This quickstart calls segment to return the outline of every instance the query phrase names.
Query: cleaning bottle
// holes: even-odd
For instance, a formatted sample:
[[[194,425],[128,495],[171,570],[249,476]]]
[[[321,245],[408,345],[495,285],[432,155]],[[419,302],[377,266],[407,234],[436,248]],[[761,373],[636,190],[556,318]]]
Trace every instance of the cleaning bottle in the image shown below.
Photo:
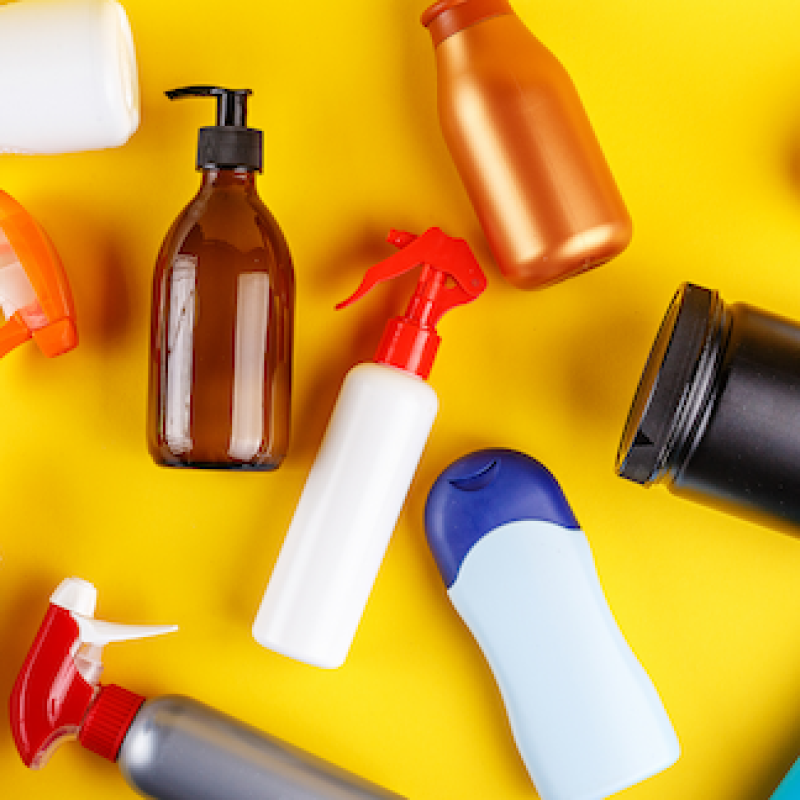
[[[771,796],[770,800],[800,800],[800,760],[798,760],[786,776],[774,794]]]
[[[151,335],[148,441],[150,453],[158,465],[267,470],[279,467],[289,445],[291,370],[294,303],[294,276],[290,253],[278,225],[257,194],[254,175],[262,169],[262,131],[246,127],[247,98],[251,90],[232,90],[211,86],[190,86],[167,93],[169,98],[214,97],[217,103],[217,125],[199,129],[197,167],[203,174],[200,191],[175,221],[160,250],[154,276]]]
[[[389,321],[373,362],[356,365],[346,376],[319,451],[306,482],[254,624],[253,635],[259,643],[285,655],[322,667],[333,668],[344,663],[437,412],[437,393],[426,383],[440,339],[434,327],[446,310],[474,299],[485,289],[486,280],[467,243],[433,227],[418,237],[392,230],[388,239],[402,250],[368,270],[359,288],[340,308],[360,298],[378,282],[389,280],[423,264],[418,284],[404,316]]]
[[[0,191],[0,314],[6,319],[0,327],[0,357],[32,338],[46,356],[51,357],[66,353],[78,344],[74,305],[69,283],[61,261],[47,234],[24,208],[5,192]]]
[[[623,251],[631,239],[632,223],[570,76],[552,54],[535,38],[514,13],[507,0],[441,0],[424,12],[420,19],[432,35],[436,56],[439,118],[444,137],[502,274],[511,282],[523,290],[541,287],[601,264]]]
[[[101,651],[105,644],[171,632],[175,626],[132,626],[112,624],[94,619],[97,594],[94,585],[73,577],[63,581],[51,597],[50,606],[12,690],[10,709],[12,730],[18,751],[27,767],[41,768],[57,745],[76,737],[84,747],[116,763],[129,785],[143,795],[161,800],[328,800],[398,800],[398,796],[187,697],[166,696],[150,700],[113,684],[101,685]]]
[[[600,586],[588,542],[555,479],[541,464],[523,453],[507,449],[487,449],[462,457],[444,471],[431,489],[425,511],[427,538],[451,600],[481,648],[497,680],[519,752],[542,800],[600,800],[669,767],[679,756],[678,741],[657,692],[617,626]]]

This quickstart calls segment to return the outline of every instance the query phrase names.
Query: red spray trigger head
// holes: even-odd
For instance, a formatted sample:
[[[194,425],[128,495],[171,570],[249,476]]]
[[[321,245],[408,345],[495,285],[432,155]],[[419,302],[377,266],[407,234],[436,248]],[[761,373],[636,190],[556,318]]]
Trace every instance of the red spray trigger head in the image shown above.
[[[10,702],[11,727],[18,750],[25,765],[35,768],[43,766],[50,754],[63,740],[80,736],[88,713],[104,690],[99,682],[102,665],[100,659],[102,647],[111,642],[146,637],[175,630],[175,626],[136,626],[118,625],[93,619],[97,593],[94,586],[77,578],[69,578],[61,583],[51,597],[47,613],[13,687]]]
[[[486,286],[486,279],[468,244],[464,240],[450,237],[434,226],[420,236],[395,230],[390,231],[388,241],[401,249],[398,253],[376,264],[367,271],[361,284],[352,296],[335,307],[342,308],[361,298],[378,283],[397,277],[421,265],[422,269],[415,291],[403,316],[389,320],[374,360],[413,372],[423,378],[428,377],[440,340],[435,328],[436,323],[450,308],[472,301],[482,293]]]

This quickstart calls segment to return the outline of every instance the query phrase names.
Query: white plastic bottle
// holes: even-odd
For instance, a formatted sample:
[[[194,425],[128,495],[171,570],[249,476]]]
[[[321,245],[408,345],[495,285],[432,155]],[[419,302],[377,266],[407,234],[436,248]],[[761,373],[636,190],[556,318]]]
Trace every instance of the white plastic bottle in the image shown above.
[[[140,102],[135,49],[129,20],[123,7],[115,0],[25,0],[0,5],[0,108],[0,153],[55,154],[116,147],[124,144],[138,128],[140,117]]]
[[[290,657],[324,668],[338,668],[345,660],[436,415],[439,402],[434,391],[426,382],[440,339],[433,326],[453,306],[471,301],[485,289],[486,280],[467,244],[432,228],[419,237],[392,231],[389,239],[402,250],[369,270],[357,292],[340,307],[358,299],[379,281],[388,280],[422,264],[420,279],[404,316],[389,321],[374,362],[357,365],[347,374],[315,462],[309,474],[253,627],[254,638],[262,645]]]

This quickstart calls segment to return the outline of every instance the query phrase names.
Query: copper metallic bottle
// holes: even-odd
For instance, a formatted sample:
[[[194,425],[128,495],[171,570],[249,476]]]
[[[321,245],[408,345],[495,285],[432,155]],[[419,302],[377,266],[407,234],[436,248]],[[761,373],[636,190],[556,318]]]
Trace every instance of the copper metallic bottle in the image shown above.
[[[261,170],[261,131],[246,127],[246,100],[250,90],[236,91],[198,85],[168,93],[169,97],[210,96],[217,98],[217,125],[200,129],[197,164],[203,175],[200,191],[175,221],[162,246],[154,275],[151,338],[148,446],[156,463],[172,466],[270,470],[279,466],[288,447],[294,293],[294,275],[288,247],[276,222],[256,193],[255,173]]]
[[[550,52],[528,31],[505,0],[442,0],[425,11],[421,19],[432,35],[436,53],[439,119],[446,141],[501,271],[515,285],[525,290],[545,286],[601,264],[623,251],[631,239],[631,221],[570,77]]]

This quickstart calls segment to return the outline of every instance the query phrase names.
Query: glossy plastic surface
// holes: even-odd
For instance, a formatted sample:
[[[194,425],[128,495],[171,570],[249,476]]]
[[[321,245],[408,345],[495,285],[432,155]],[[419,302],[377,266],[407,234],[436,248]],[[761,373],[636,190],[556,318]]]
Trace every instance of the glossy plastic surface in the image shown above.
[[[395,367],[368,363],[355,366],[346,376],[321,445],[311,469],[252,629],[257,642],[287,656],[326,668],[340,667],[347,655],[439,407],[435,391],[421,379]]]
[[[279,467],[289,442],[294,293],[294,275],[289,250],[277,224],[256,193],[254,172],[245,170],[207,170],[200,191],[175,222],[160,250],[153,283],[148,440],[150,452],[157,463],[169,466],[266,469]]]
[[[78,626],[67,610],[51,604],[14,684],[10,700],[11,728],[18,751],[25,765],[35,768],[43,766],[53,749],[64,740],[76,737],[85,714],[97,690],[79,674],[72,651],[78,640]]]
[[[64,740],[77,737],[97,696],[102,669],[101,652],[106,644],[158,635],[176,630],[174,626],[131,626],[105,622],[93,618],[97,595],[95,587],[85,581],[75,578],[67,578],[59,585],[51,597],[49,608],[14,684],[10,702],[11,729],[23,763],[34,768],[43,766],[53,749]]]
[[[51,357],[64,353],[78,345],[78,337],[75,321],[75,310],[70,286],[60,258],[46,233],[26,210],[5,192],[0,191],[0,317],[5,317],[5,322],[0,328],[0,357],[32,337],[44,354]]]
[[[437,18],[427,18],[436,42],[442,14],[465,15],[473,2],[479,6],[479,21],[442,38],[436,48],[439,119],[445,139],[501,271],[513,283],[524,290],[541,287],[599,265],[623,251],[631,239],[632,223],[571,79],[559,62],[527,29],[503,0],[495,2],[497,14],[491,15],[488,0],[466,0],[453,12],[445,7]]]
[[[485,450],[463,458],[446,470],[433,486],[426,508],[427,536],[446,582],[455,563],[457,575],[448,588],[449,597],[481,648],[497,680],[519,751],[542,800],[599,800],[670,766],[679,757],[679,744],[655,688],[619,630],[602,591],[586,536],[575,524],[558,483],[542,465],[523,454],[507,450]]]
[[[552,523],[566,529],[579,529],[579,525],[566,499],[551,474],[538,462],[514,450],[498,448],[478,451],[457,460],[440,477],[429,494],[425,514],[428,543],[448,588],[454,583],[465,558],[482,537],[507,523],[531,519]]]

